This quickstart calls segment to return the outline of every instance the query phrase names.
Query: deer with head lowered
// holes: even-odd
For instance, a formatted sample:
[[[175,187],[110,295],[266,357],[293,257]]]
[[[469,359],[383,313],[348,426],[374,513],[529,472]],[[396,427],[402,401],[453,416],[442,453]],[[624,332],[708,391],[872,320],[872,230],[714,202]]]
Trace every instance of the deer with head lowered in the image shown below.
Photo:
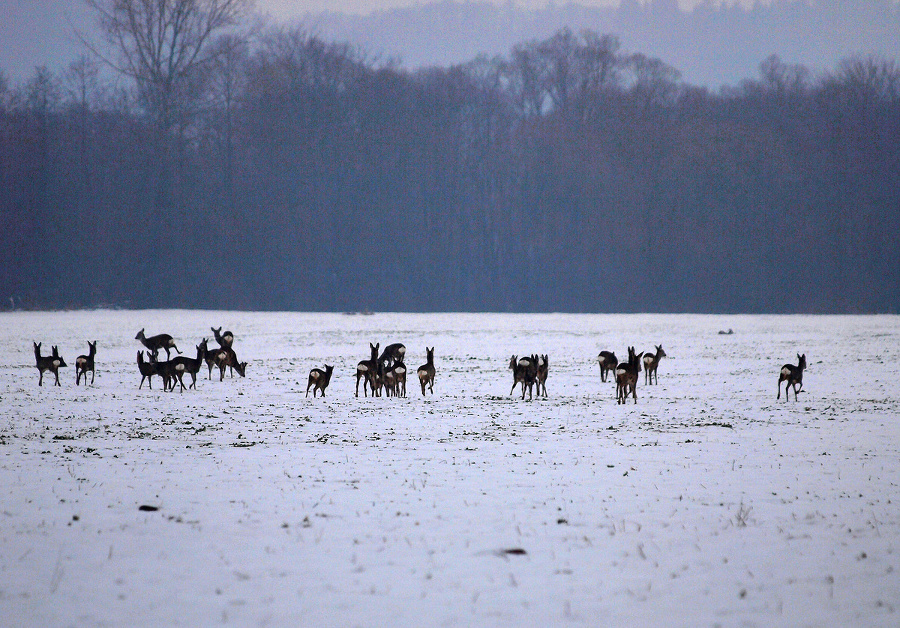
[[[45,371],[51,371],[55,376],[55,385],[60,387],[58,369],[62,367],[68,367],[63,358],[59,355],[57,346],[52,346],[52,354],[49,356],[41,356],[41,343],[33,343],[36,366],[40,373],[39,382],[39,386],[42,386],[43,375]]]
[[[245,377],[247,362],[239,362],[235,352],[231,347],[222,347],[219,351],[215,352],[215,364],[219,367],[220,373],[220,381],[224,381],[224,377],[226,368],[231,369],[232,378],[236,370],[241,377]]]
[[[434,362],[434,347],[430,348],[426,347],[426,363],[417,369],[417,375],[420,382],[423,398],[426,394],[426,385],[433,395],[433,384],[436,373]]]
[[[397,362],[403,362],[404,360],[406,349],[405,345],[401,343],[394,343],[385,347],[378,359],[379,362],[384,365],[389,366]]]
[[[780,399],[781,383],[786,382],[785,386],[786,400],[789,399],[789,392],[792,387],[794,390],[796,402],[798,393],[802,391],[802,382],[803,372],[807,365],[805,353],[802,355],[798,354],[798,365],[786,364],[782,366],[779,377],[778,386],[778,394],[777,398]]]
[[[516,385],[521,383],[522,387],[522,399],[524,400],[525,396],[526,386],[529,392],[529,399],[533,399],[533,388],[537,373],[537,355],[519,357],[512,355],[509,366],[513,373],[514,381],[510,394],[514,391]]]
[[[657,383],[658,383],[658,379],[657,368],[662,358],[666,356],[666,354],[661,345],[657,345],[655,355],[648,352],[644,354],[643,363],[645,374],[645,384],[649,385],[654,383],[654,375]]]
[[[180,356],[181,352],[177,347],[172,336],[168,334],[160,334],[147,338],[144,333],[144,329],[141,329],[134,339],[141,341],[151,354],[161,349],[165,349],[167,356],[167,361],[170,357],[170,351],[173,347]]]
[[[374,397],[376,395],[379,365],[378,352],[380,343],[374,344],[370,343],[370,359],[361,361],[358,363],[356,371],[356,383],[355,396],[358,396],[358,391],[360,380],[363,380],[364,395],[368,397],[367,386],[371,386]]]
[[[633,397],[635,404],[637,403],[636,387],[641,367],[641,358],[644,353],[636,354],[634,347],[628,347],[628,361],[616,366],[617,404],[625,404],[630,393]]]
[[[87,372],[90,371],[91,375],[91,386],[94,382],[95,366],[95,359],[97,341],[92,342],[88,341],[89,351],[87,355],[81,355],[76,358],[75,367],[76,365],[76,386],[80,385],[80,379],[83,374],[85,383],[87,386]]]
[[[334,366],[326,364],[324,370],[316,368],[312,369],[309,374],[306,392],[307,398],[310,389],[312,386],[314,399],[316,396],[316,390],[321,391],[323,398],[325,395],[325,391],[329,384],[333,372]]]
[[[614,378],[615,370],[619,363],[618,359],[614,353],[609,351],[601,351],[598,355],[598,361],[601,372],[601,382],[607,382],[607,374],[611,372]]]

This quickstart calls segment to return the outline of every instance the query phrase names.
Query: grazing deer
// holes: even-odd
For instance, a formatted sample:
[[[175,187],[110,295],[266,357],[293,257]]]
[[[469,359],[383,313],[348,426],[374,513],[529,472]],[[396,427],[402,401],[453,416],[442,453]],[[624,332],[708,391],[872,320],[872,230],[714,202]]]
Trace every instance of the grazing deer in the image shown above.
[[[641,358],[643,354],[635,354],[635,347],[628,347],[628,362],[621,363],[616,367],[617,401],[618,404],[625,404],[629,393],[633,396],[635,404],[637,403],[636,387],[641,367]]]
[[[42,356],[40,351],[41,343],[33,343],[36,362],[36,366],[39,371],[39,386],[42,386],[43,375],[45,371],[50,370],[55,376],[55,385],[61,387],[59,379],[58,369],[62,367],[68,367],[63,358],[59,355],[57,346],[52,346],[52,354],[49,356]]]
[[[210,327],[213,333],[215,339],[221,348],[226,348],[233,346],[234,336],[231,331],[227,331],[222,334],[221,332],[222,328],[221,325],[218,329]]]
[[[529,399],[533,399],[533,384],[534,386],[537,370],[537,355],[525,356],[520,359],[513,355],[510,362],[509,367],[513,372],[514,382],[510,394],[512,393],[518,383],[522,383],[522,399],[524,400],[525,396],[526,386],[529,392]]]
[[[406,349],[405,345],[401,343],[395,343],[387,346],[381,354],[378,359],[379,362],[388,366],[398,362],[403,362],[404,360]]]
[[[136,336],[135,339],[139,340],[151,353],[165,348],[167,355],[167,361],[170,357],[170,351],[173,347],[179,355],[182,353],[177,347],[171,335],[165,334],[161,334],[147,338],[144,333],[144,329],[141,329]]]
[[[149,387],[152,391],[152,375],[158,375],[162,376],[155,358],[156,358],[156,354],[151,354],[149,363],[144,361],[144,351],[137,351],[137,365],[142,377],[139,387],[139,390],[146,379]]]
[[[307,398],[311,386],[313,389],[313,396],[316,397],[316,392],[317,390],[321,391],[323,398],[325,395],[325,391],[330,382],[334,367],[326,364],[324,371],[316,368],[312,369],[309,374],[306,392]]]
[[[220,351],[216,353],[215,363],[220,368],[220,381],[224,381],[224,377],[226,368],[231,369],[232,378],[235,370],[241,377],[245,377],[247,362],[239,362],[235,352],[231,347],[222,347]]]
[[[780,373],[778,384],[778,394],[777,398],[780,399],[781,386],[781,382],[786,381],[785,389],[786,395],[786,402],[789,398],[789,392],[792,387],[795,393],[795,402],[797,399],[798,393],[802,391],[802,382],[803,372],[807,366],[806,355],[797,354],[798,360],[798,365],[786,364],[782,366]]]
[[[85,385],[87,385],[87,372],[90,371],[92,376],[91,379],[91,386],[94,382],[95,368],[95,359],[97,340],[92,343],[88,340],[89,350],[88,355],[81,355],[76,358],[75,367],[76,365],[76,386],[80,385],[80,379],[83,374],[85,381]]]
[[[644,354],[643,363],[645,374],[645,384],[649,385],[654,383],[654,374],[656,377],[656,382],[658,385],[658,379],[657,368],[661,359],[667,355],[661,345],[657,345],[655,355],[648,352]]]
[[[540,397],[543,389],[543,397],[547,398],[546,386],[546,382],[549,372],[549,359],[548,355],[539,355],[537,361],[537,366],[535,380],[537,387],[537,392]]]
[[[601,381],[606,382],[608,373],[612,372],[614,377],[615,370],[619,363],[618,359],[615,354],[615,353],[607,351],[601,351],[598,355],[598,361],[601,372]]]
[[[370,343],[371,356],[369,360],[360,361],[357,366],[356,373],[356,385],[355,396],[358,397],[358,391],[360,379],[363,379],[363,387],[365,396],[368,396],[367,389],[367,385],[371,385],[374,397],[376,390],[375,383],[378,378],[378,369],[379,365],[378,354],[380,343],[374,344]]]
[[[192,382],[189,387],[196,389],[196,384],[197,374],[204,363],[204,359],[207,353],[207,341],[205,337],[197,347],[197,358],[191,358],[184,356],[178,356],[171,361],[174,377],[180,383],[182,393],[184,389],[183,377],[186,373],[191,376]],[[174,379],[172,384],[173,390],[175,384]]]
[[[436,372],[434,362],[434,347],[430,348],[426,347],[426,354],[427,358],[426,363],[417,369],[417,375],[421,386],[423,397],[426,395],[426,384],[433,395],[433,384]]]

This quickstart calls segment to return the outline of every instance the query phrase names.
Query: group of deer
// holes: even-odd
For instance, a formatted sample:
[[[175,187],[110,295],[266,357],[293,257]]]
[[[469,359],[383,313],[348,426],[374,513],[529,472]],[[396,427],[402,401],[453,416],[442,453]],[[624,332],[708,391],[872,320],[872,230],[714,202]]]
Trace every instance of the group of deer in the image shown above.
[[[152,375],[159,375],[163,381],[164,390],[173,391],[177,383],[182,393],[185,388],[182,377],[187,374],[191,376],[190,388],[196,388],[196,380],[197,374],[205,363],[208,368],[208,379],[211,379],[213,366],[220,369],[220,382],[224,379],[226,369],[231,369],[231,376],[236,370],[241,377],[245,377],[246,362],[239,362],[233,349],[234,335],[229,331],[221,333],[221,328],[211,328],[219,348],[209,349],[207,339],[203,338],[196,347],[197,353],[196,358],[183,357],[172,336],[168,334],[160,334],[147,338],[142,328],[135,337],[147,348],[149,359],[145,361],[143,351],[137,351],[137,366],[142,377],[139,390],[146,379],[152,390]],[[167,358],[166,362],[159,362],[158,357],[160,349],[166,350]],[[170,356],[171,348],[179,354],[174,359]]]
[[[656,345],[656,352],[643,352],[638,354],[633,346],[628,346],[628,360],[620,363],[614,352],[602,351],[598,354],[598,361],[601,372],[601,381],[606,382],[608,373],[613,372],[616,388],[616,398],[618,404],[625,404],[629,394],[637,404],[636,389],[642,365],[645,375],[645,385],[651,385],[658,382],[658,367],[661,360],[666,354],[661,345]]]
[[[548,355],[533,354],[529,356],[520,357],[512,355],[509,366],[513,374],[513,383],[510,393],[511,395],[519,383],[522,388],[522,399],[524,400],[527,388],[530,400],[533,399],[533,389],[536,384],[538,396],[547,397],[546,382],[549,372],[549,359]]]
[[[39,386],[42,385],[44,371],[49,371],[55,375],[54,385],[60,386],[58,369],[69,366],[60,355],[57,346],[53,346],[51,356],[41,356],[41,343],[33,342],[34,353],[36,362],[36,366],[39,371]],[[91,372],[91,384],[94,384],[95,368],[95,360],[97,341],[92,342],[88,341],[89,351],[87,355],[81,355],[76,358],[76,385],[80,385],[82,375],[87,386],[87,373]]]
[[[359,385],[362,380],[364,397],[371,391],[373,397],[384,395],[404,397],[407,395],[407,368],[405,361],[406,346],[401,343],[390,344],[379,354],[380,343],[370,344],[370,358],[359,362],[356,368],[356,379],[355,396],[358,397]],[[426,348],[427,362],[416,370],[423,396],[426,396],[426,388],[433,393],[433,385],[436,372],[434,362],[434,347]],[[311,386],[315,397],[316,390],[320,390],[324,397],[324,388],[322,381],[326,387],[333,369],[326,364],[326,372],[316,368],[310,372],[307,389],[307,396]]]

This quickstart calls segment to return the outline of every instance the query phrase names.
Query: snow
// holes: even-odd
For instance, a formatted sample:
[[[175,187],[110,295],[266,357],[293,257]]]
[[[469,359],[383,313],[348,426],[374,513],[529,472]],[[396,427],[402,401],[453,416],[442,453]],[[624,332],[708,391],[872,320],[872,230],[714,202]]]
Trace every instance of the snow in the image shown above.
[[[900,317],[631,315],[383,314],[365,315],[188,311],[0,313],[0,548],[0,624],[32,626],[214,625],[311,626],[629,625],[896,626],[900,621],[900,445],[898,372]],[[136,331],[172,334],[186,356],[218,325],[235,333],[234,350],[248,364],[247,378],[208,379],[204,366],[196,390],[163,393],[159,379],[138,391]],[[404,341],[411,369],[425,363],[425,347],[435,346],[435,394],[423,398],[416,378],[408,379],[408,398],[354,397],[355,366],[369,356],[369,342],[387,344]],[[657,386],[638,385],[638,404],[616,405],[614,383],[600,383],[598,351],[652,350],[657,343],[665,347]],[[547,399],[528,401],[511,392],[510,356],[547,352],[550,362]],[[57,346],[70,367],[61,371],[61,387],[38,386],[31,341]],[[776,400],[778,372],[801,352],[809,360],[800,400]],[[96,383],[76,389],[73,365],[90,340],[98,340]],[[328,364],[336,365],[326,398],[304,397],[308,372]]]

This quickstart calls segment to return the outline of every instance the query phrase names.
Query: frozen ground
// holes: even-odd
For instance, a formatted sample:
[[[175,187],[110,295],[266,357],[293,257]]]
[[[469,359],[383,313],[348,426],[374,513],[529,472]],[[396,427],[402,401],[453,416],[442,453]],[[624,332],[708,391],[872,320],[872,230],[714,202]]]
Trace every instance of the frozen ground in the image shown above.
[[[483,315],[333,315],[180,311],[0,313],[0,626],[218,625],[263,626],[677,625],[694,626],[897,626],[900,622],[900,317]],[[250,363],[246,379],[206,380],[184,394],[138,388],[136,331],[172,333],[185,353],[220,324],[236,333],[235,350]],[[423,399],[411,378],[407,399],[353,397],[354,371],[371,343],[405,342],[411,367],[424,362],[425,346],[436,346],[436,395]],[[668,353],[659,367],[659,386],[638,386],[638,405],[616,406],[613,383],[601,383],[595,357],[600,349],[650,348],[660,342]],[[509,355],[534,352],[550,354],[549,399],[529,402],[510,394]],[[38,386],[31,341],[58,346],[67,363],[60,388]],[[775,401],[777,373],[803,351],[809,362],[800,402]],[[74,359],[87,351],[86,340],[98,340],[96,384],[75,389]],[[304,398],[307,372],[328,362],[337,366],[326,399]]]

